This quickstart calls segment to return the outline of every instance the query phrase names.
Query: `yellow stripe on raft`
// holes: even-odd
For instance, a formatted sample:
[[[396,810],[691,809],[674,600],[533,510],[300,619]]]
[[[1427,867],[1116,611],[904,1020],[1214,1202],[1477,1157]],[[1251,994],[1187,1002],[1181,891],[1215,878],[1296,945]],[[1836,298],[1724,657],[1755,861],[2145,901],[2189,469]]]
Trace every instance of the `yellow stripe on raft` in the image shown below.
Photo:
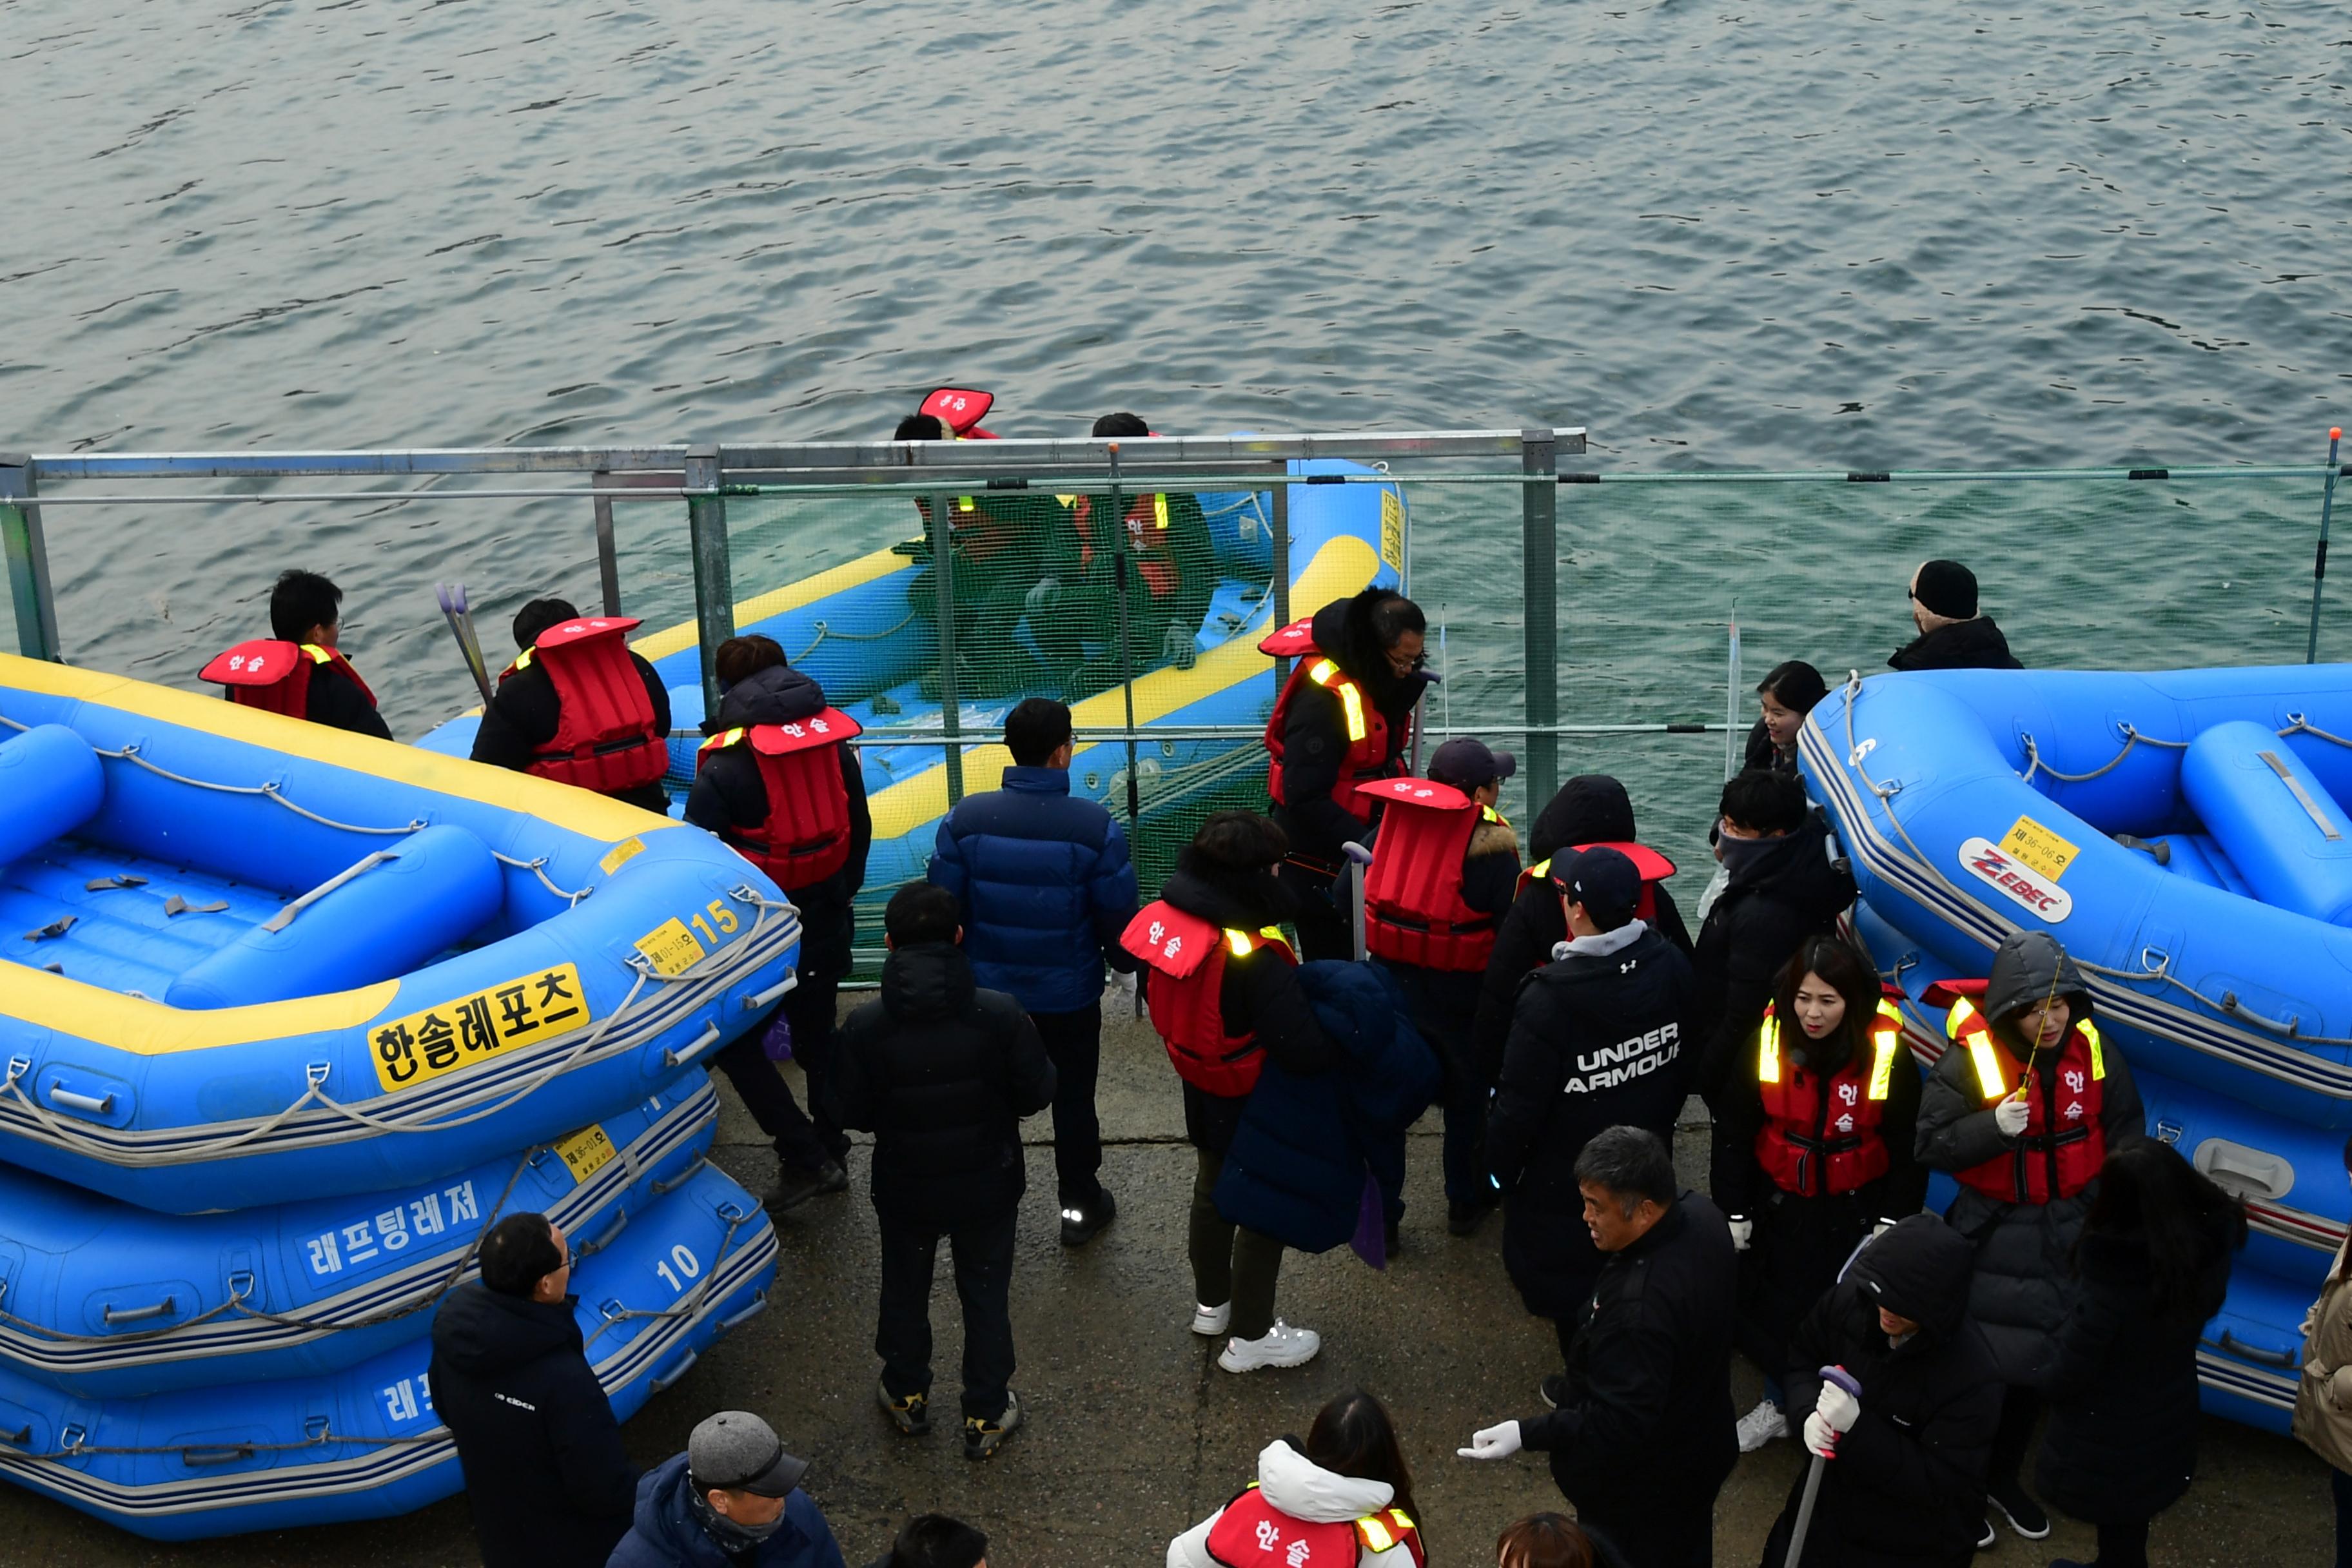
[[[478,763],[117,675],[0,654],[0,693],[12,689],[79,700],[385,780],[530,816],[605,844],[677,825],[665,817],[579,788],[509,770]]]
[[[1246,679],[1265,675],[1271,666],[1255,645],[1273,628],[1270,613],[1265,622],[1245,633],[1239,632],[1200,657],[1192,669],[1160,668],[1138,679],[1133,687],[1138,724],[1153,721]],[[1293,603],[1318,606],[1356,592],[1376,575],[1381,564],[1371,545],[1350,534],[1328,541],[1296,582]],[[898,838],[948,810],[946,769],[943,764],[868,796],[875,838]],[[996,789],[1011,759],[1006,748],[996,743],[971,750],[962,762],[966,795]],[[1075,727],[1113,727],[1124,722],[1123,693],[1116,688],[1074,705],[1071,717]]]
[[[832,595],[871,582],[896,570],[918,568],[921,563],[887,548],[787,585],[740,602],[734,606],[734,623],[739,628],[802,607]],[[690,620],[650,635],[631,644],[635,652],[651,662],[697,646],[698,627]]]
[[[142,1056],[158,1056],[353,1028],[370,1021],[392,1003],[400,983],[395,979],[340,993],[215,1010],[188,1010],[123,994],[47,972],[10,963],[0,965],[0,1012],[31,1025]]]

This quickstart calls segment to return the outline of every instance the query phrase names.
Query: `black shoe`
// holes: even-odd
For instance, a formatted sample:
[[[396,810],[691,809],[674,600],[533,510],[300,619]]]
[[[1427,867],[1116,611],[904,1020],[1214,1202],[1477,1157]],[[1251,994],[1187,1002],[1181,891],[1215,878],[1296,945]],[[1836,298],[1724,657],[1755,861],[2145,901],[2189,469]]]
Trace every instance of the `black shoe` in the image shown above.
[[[819,1194],[842,1192],[847,1184],[846,1170],[839,1163],[830,1162],[815,1169],[787,1165],[781,1168],[776,1184],[763,1198],[763,1205],[772,1215],[783,1213]]]
[[[926,1435],[930,1429],[927,1393],[919,1392],[900,1399],[893,1396],[884,1383],[877,1382],[877,1401],[899,1433],[909,1436]]]
[[[1450,1233],[1457,1237],[1469,1237],[1478,1232],[1492,1205],[1449,1201],[1447,1226]]]
[[[1983,1524],[1983,1531],[1974,1549],[1979,1552],[1992,1551],[1997,1545],[1998,1541],[1996,1528],[1988,1518]]]
[[[1538,1389],[1539,1396],[1549,1408],[1558,1409],[1568,1397],[1568,1383],[1564,1373],[1555,1373],[1545,1376],[1540,1382]]]
[[[1988,1489],[1988,1500],[2019,1535],[2027,1540],[2045,1539],[2051,1533],[2051,1521],[2041,1505],[2027,1494],[2020,1482],[2013,1480]]]
[[[1391,1221],[1384,1228],[1384,1255],[1389,1258],[1395,1258],[1402,1253],[1401,1235],[1398,1224]]]
[[[829,1194],[845,1191],[849,1184],[845,1163],[839,1156],[820,1166],[815,1173],[818,1183],[814,1192],[819,1194]]]
[[[1082,1247],[1115,1219],[1117,1210],[1115,1201],[1108,1190],[1098,1186],[1097,1195],[1091,1203],[1077,1205],[1065,1205],[1061,1211],[1060,1244],[1068,1247]]]
[[[1008,1390],[1006,1405],[1002,1415],[992,1421],[967,1415],[963,1422],[963,1447],[965,1458],[971,1460],[982,1460],[992,1455],[1022,1422],[1023,1413],[1017,1394]]]

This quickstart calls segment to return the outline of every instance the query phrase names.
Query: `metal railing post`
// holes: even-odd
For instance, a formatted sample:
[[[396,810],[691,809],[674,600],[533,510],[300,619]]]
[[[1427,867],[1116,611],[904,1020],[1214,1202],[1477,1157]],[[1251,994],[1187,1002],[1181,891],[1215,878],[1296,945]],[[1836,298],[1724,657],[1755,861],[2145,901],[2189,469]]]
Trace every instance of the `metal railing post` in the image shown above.
[[[961,744],[961,702],[957,680],[957,654],[951,548],[954,496],[935,493],[930,499],[929,535],[934,579],[940,668],[940,698],[949,805],[960,803],[964,794],[963,762]]]
[[[2306,663],[2315,663],[2322,594],[2334,490],[2339,472],[2338,453],[2342,431],[2340,427],[2332,427],[2328,433],[2330,443],[2314,573],[2314,588],[2307,648]]]
[[[1288,464],[1285,463],[1272,488],[1269,524],[1271,545],[1274,631],[1288,626],[1293,619],[1290,599],[1291,590],[1288,483]],[[1291,660],[1278,657],[1275,662],[1275,689],[1278,694],[1289,679]]]
[[[0,549],[5,549],[10,593],[20,652],[29,658],[62,663],[55,603],[31,460],[24,455],[0,454]]]
[[[1741,643],[1735,598],[1729,622],[1727,645],[1725,779],[1727,783],[1738,773],[1744,758],[1742,740],[1738,726],[1741,709]]]
[[[1525,720],[1531,727],[1548,727],[1558,723],[1558,656],[1557,458],[1554,431],[1548,426],[1521,432],[1522,469],[1531,479],[1523,484],[1523,579],[1525,644]],[[1529,817],[1548,804],[1558,784],[1558,739],[1545,728],[1537,728],[1528,735],[1526,773]]]
[[[684,487],[688,493],[688,521],[693,559],[701,676],[706,716],[716,717],[719,702],[715,660],[717,647],[734,635],[730,563],[724,498],[719,492],[721,473],[716,444],[690,447],[684,460]]]
[[[593,521],[604,615],[616,618],[622,614],[612,498],[604,489],[611,478],[609,471],[600,470],[592,477]]]
[[[1108,448],[1108,526],[1113,530],[1115,592],[1118,595],[1117,626],[1120,649],[1119,666],[1124,710],[1127,828],[1131,846],[1139,837],[1139,788],[1134,699],[1134,679],[1129,577],[1133,568],[1129,550],[1130,538],[1126,521],[1127,503],[1122,485],[1118,443],[1113,442]]]

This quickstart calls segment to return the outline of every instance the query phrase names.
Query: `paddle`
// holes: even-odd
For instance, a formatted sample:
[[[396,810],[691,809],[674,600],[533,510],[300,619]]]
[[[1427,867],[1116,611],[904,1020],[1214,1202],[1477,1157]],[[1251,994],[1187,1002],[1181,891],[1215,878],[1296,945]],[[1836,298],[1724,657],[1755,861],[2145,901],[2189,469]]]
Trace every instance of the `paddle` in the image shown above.
[[[457,643],[463,658],[486,706],[493,700],[493,689],[470,616],[465,586],[461,584],[436,584],[436,600]]]

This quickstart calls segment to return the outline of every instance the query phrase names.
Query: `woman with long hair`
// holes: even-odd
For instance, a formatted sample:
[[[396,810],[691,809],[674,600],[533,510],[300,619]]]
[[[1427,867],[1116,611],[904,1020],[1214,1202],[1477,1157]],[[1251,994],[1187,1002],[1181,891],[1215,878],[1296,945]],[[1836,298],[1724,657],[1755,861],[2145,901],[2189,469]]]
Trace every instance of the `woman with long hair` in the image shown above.
[[[1618,1568],[1622,1561],[1604,1542],[1568,1515],[1549,1511],[1529,1515],[1507,1527],[1496,1540],[1496,1568]]]
[[[2036,1471],[2036,1486],[2047,1502],[2097,1527],[2097,1568],[2145,1568],[2149,1521],[2187,1490],[2193,1472],[2200,1420],[2196,1361],[2201,1327],[2223,1306],[2234,1251],[2244,1245],[2247,1226],[2242,1206],[2167,1144],[2139,1139],[2110,1150],[2074,1255],[2079,1290],[2060,1337],[2057,1367],[2047,1389],[2052,1411]]]
[[[2303,1323],[2305,1339],[2292,1429],[2294,1436],[2329,1464],[2331,1488],[2336,1512],[2336,1568],[2352,1568],[2352,1237],[2339,1247],[2324,1288]],[[2347,1178],[2352,1178],[2352,1138],[2343,1149]]]
[[[1797,1323],[1832,1285],[1856,1247],[1877,1229],[1921,1208],[1927,1173],[1914,1162],[1913,1146],[1921,1090],[1920,1073],[1902,1041],[1899,1016],[1883,1004],[1879,978],[1867,960],[1840,937],[1806,938],[1782,968],[1747,1058],[1727,1073],[1713,1130],[1712,1192],[1742,1253],[1738,1347],[1767,1375],[1765,1399],[1738,1424],[1743,1452],[1789,1433],[1782,1384],[1791,1370],[1788,1347]]]
[[[1824,679],[1813,666],[1801,660],[1790,660],[1774,667],[1756,687],[1761,712],[1747,739],[1743,768],[1795,772],[1797,737],[1806,716],[1828,692]]]
[[[1358,1568],[1426,1568],[1411,1477],[1388,1412],[1375,1396],[1360,1388],[1335,1397],[1319,1411],[1303,1446],[1288,1436],[1272,1441],[1258,1455],[1257,1485],[1244,1489],[1214,1514],[1170,1542],[1167,1568],[1282,1568],[1296,1543],[1304,1542],[1311,1563],[1344,1560],[1344,1548],[1354,1542]]]

